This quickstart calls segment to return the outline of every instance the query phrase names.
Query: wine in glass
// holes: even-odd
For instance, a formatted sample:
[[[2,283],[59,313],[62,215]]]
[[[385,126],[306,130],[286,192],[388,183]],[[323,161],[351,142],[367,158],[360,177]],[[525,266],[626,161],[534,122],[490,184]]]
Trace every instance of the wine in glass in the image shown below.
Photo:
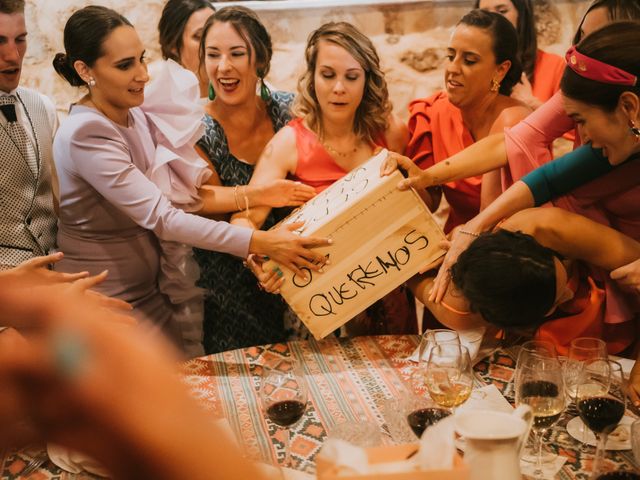
[[[415,435],[420,438],[426,429],[441,420],[447,417],[452,413],[450,409],[440,407],[429,399],[412,395],[403,399],[402,404],[402,408],[408,424]]]
[[[469,353],[467,348],[458,344],[448,343],[434,346],[430,352],[425,374],[425,382],[431,398],[441,407],[454,408],[465,402],[471,394],[474,377]]]
[[[534,364],[525,362],[517,366],[515,391],[516,389],[516,405],[526,404],[531,408],[534,420],[532,428],[535,435],[535,449],[537,453],[536,466],[533,474],[535,479],[543,479],[542,460],[542,440],[546,431],[558,421],[565,407],[565,393],[562,367],[556,358],[539,356]]]
[[[609,360],[596,360],[587,364],[588,368],[583,382],[577,386],[576,400],[579,416],[587,426],[595,435],[598,441],[593,468],[594,475],[603,472],[607,435],[614,430],[624,415],[626,406],[625,383],[621,365],[617,362]],[[605,364],[608,368],[593,368],[596,362],[600,364]]]
[[[567,358],[564,364],[565,387],[572,400],[576,401],[577,386],[583,382],[586,371],[586,365],[589,364],[591,369],[596,368],[603,363],[593,361],[598,360],[605,360],[608,358],[607,353],[606,344],[603,340],[592,337],[578,337],[571,341]],[[582,442],[580,446],[580,452],[584,453],[588,450],[587,441],[587,427],[583,423],[582,428]]]
[[[307,391],[302,368],[294,359],[284,359],[271,366],[265,366],[261,380],[260,393],[262,404],[268,418],[277,426],[286,430],[284,437],[284,466],[288,467],[290,463],[289,447],[290,435],[290,427],[299,421],[306,409],[307,403]]]

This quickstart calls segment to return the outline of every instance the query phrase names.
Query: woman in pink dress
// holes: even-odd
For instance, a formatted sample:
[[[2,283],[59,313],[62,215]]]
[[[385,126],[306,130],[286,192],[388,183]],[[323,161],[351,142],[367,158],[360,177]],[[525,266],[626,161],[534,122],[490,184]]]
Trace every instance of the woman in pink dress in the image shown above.
[[[123,16],[106,7],[90,6],[74,12],[66,24],[64,38],[66,54],[57,54],[53,66],[72,86],[88,86],[88,93],[72,107],[68,119],[62,124],[54,141],[54,153],[60,184],[60,212],[58,246],[66,254],[58,269],[64,271],[86,270],[95,273],[109,268],[109,279],[99,287],[102,292],[131,303],[139,314],[165,330],[175,339],[179,338],[171,314],[171,307],[158,288],[159,252],[158,239],[174,241],[244,257],[253,252],[281,258],[284,263],[310,266],[309,260],[320,257],[309,249],[318,239],[307,242],[289,231],[260,232],[188,214],[172,205],[159,188],[147,178],[156,147],[147,117],[139,107],[144,99],[144,87],[148,80],[143,47],[135,30]]]

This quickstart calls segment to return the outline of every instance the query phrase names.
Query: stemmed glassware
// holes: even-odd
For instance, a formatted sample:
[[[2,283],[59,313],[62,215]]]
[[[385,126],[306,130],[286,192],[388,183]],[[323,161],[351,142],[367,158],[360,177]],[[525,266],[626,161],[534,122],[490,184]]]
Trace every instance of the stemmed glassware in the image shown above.
[[[565,407],[565,390],[563,380],[563,369],[555,356],[533,354],[517,364],[515,385],[516,397],[516,405],[526,404],[531,407],[534,419],[532,428],[535,434],[536,466],[534,473],[534,478],[543,479],[542,460],[542,440],[547,429],[557,422]]]
[[[583,381],[577,385],[576,394],[577,409],[580,417],[590,430],[594,433],[598,440],[593,469],[593,477],[602,472],[608,434],[614,430],[624,415],[626,406],[625,382],[621,365],[617,362],[609,360],[594,360],[586,364],[586,372]]]
[[[419,364],[413,375],[412,381],[416,390],[424,392],[425,384],[425,373],[427,369],[427,363],[429,359],[429,354],[434,346],[444,344],[451,344],[460,345],[460,339],[457,331],[446,329],[434,329],[425,331],[422,336],[418,350],[419,355],[418,360]]]
[[[585,365],[590,364],[590,369],[598,368],[602,363],[592,361],[597,360],[605,360],[608,358],[606,344],[603,340],[591,337],[580,337],[571,341],[567,358],[564,364],[565,380],[565,386],[568,394],[574,401],[576,398],[577,390],[577,386],[583,382],[586,372]],[[587,443],[587,427],[582,424],[582,442],[580,446],[580,452],[584,453],[588,450]]]
[[[271,366],[265,366],[261,380],[260,393],[261,403],[268,419],[279,427],[285,429],[284,442],[284,450],[285,454],[283,465],[287,468],[290,464],[289,442],[290,438],[290,427],[299,421],[306,409],[307,403],[307,389],[301,365],[293,359],[283,359]]]
[[[473,386],[474,377],[469,353],[466,347],[453,343],[445,343],[433,347],[429,355],[425,373],[425,384],[432,399],[439,405],[446,408],[454,408],[465,402],[470,396]]]
[[[450,409],[440,407],[434,403],[431,399],[414,395],[409,395],[402,399],[402,412],[406,419],[409,426],[415,435],[420,438],[426,429],[448,416],[452,413]]]

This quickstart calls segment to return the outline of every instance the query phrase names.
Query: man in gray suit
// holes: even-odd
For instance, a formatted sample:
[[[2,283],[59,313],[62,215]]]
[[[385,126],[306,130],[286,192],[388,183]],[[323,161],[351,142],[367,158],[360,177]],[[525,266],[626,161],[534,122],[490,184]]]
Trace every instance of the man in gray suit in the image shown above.
[[[48,254],[55,244],[57,219],[54,207],[52,165],[52,140],[57,124],[55,108],[51,100],[35,91],[19,86],[23,61],[27,45],[27,35],[24,12],[24,0],[0,0],[0,247],[0,269],[10,268],[34,257]]]

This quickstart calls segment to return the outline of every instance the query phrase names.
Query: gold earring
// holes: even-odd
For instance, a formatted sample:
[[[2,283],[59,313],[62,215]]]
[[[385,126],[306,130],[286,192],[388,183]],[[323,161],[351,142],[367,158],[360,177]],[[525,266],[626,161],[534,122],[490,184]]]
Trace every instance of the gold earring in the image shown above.
[[[500,82],[499,82],[495,79],[493,79],[492,78],[490,91],[493,92],[498,92],[500,87]]]

